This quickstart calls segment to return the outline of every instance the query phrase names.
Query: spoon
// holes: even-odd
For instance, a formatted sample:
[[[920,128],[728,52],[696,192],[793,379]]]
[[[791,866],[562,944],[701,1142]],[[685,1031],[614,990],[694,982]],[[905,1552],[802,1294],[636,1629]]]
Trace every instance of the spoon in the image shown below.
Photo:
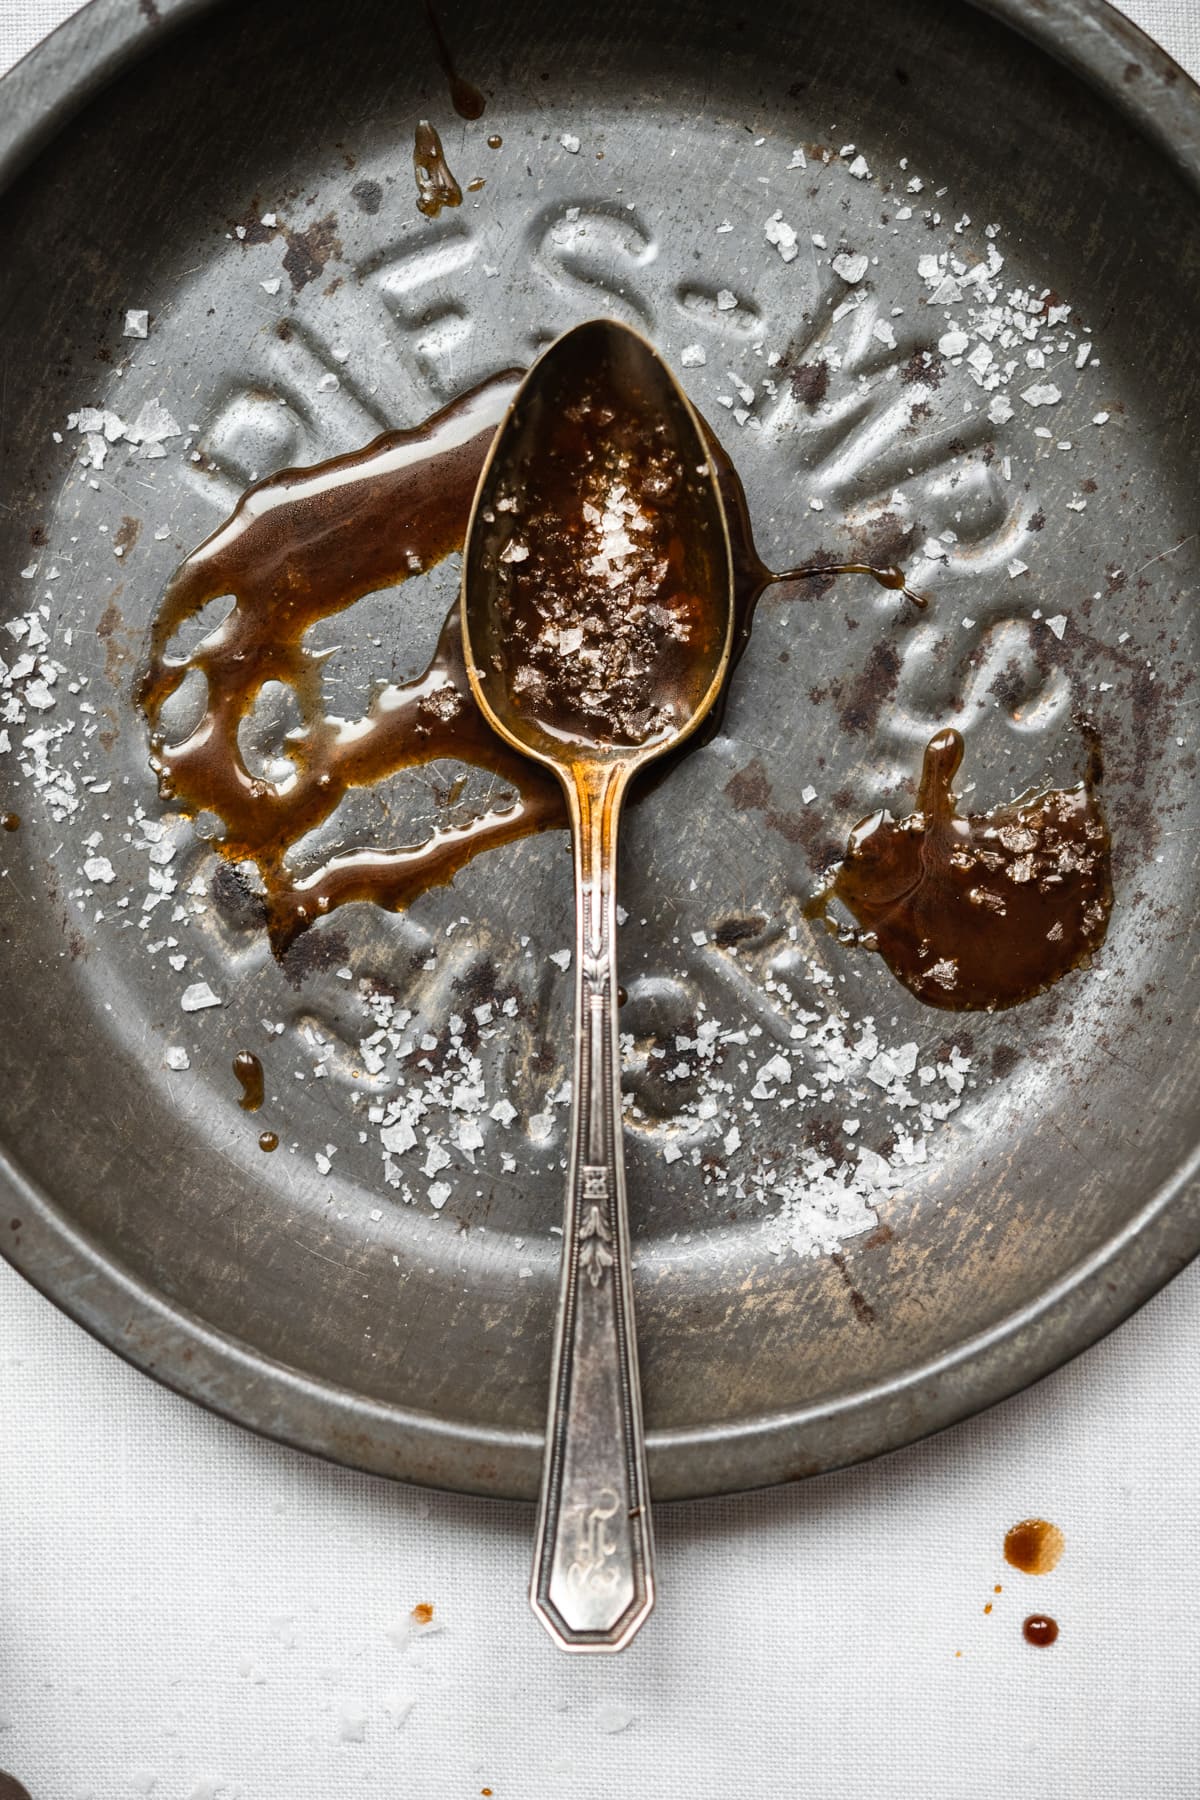
[[[595,320],[568,331],[544,352],[518,388],[480,476],[463,557],[462,618],[466,665],[474,695],[489,724],[510,744],[555,772],[565,791],[573,839],[576,905],[574,1069],[571,1144],[547,1432],[530,1598],[534,1610],[562,1649],[616,1651],[628,1643],[654,1604],[653,1548],[630,1274],[617,1019],[616,876],[618,823],[623,796],[637,771],[687,738],[710,710],[728,667],[733,633],[733,562],[717,473],[697,416],[654,348],[616,320]]]

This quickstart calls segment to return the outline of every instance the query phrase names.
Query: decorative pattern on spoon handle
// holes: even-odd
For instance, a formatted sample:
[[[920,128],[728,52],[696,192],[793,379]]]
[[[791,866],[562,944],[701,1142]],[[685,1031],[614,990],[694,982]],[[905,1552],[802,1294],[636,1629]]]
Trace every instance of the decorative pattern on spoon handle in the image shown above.
[[[533,1608],[562,1647],[573,1650],[616,1650],[629,1641],[653,1604],[653,1555],[631,1290],[622,1139],[615,944],[615,860],[622,778],[600,772],[582,777],[572,801],[577,877],[576,1025],[571,1156],[565,1217],[563,1258],[543,1480],[531,1593]]]

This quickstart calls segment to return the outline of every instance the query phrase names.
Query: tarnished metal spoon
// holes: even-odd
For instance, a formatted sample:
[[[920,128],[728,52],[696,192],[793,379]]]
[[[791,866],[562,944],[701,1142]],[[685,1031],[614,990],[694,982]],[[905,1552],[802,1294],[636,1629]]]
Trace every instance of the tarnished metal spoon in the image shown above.
[[[552,769],[563,783],[571,820],[576,891],[576,1024],[571,1148],[545,1459],[531,1590],[532,1607],[561,1646],[570,1650],[619,1650],[630,1640],[654,1604],[653,1552],[630,1275],[617,1020],[616,897],[617,827],[622,798],[634,773],[692,733],[713,704],[728,666],[733,630],[733,562],[717,476],[699,420],[660,357],[642,337],[615,321],[598,320],[566,332],[532,366],[499,429],[477,490],[463,563],[462,618],[467,670],[483,715],[508,743]]]

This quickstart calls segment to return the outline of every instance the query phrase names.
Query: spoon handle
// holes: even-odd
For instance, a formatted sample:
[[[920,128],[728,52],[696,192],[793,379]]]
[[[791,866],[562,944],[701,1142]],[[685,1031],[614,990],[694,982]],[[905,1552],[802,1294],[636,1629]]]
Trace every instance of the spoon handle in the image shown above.
[[[632,1296],[623,1146],[617,1007],[615,890],[618,816],[627,774],[623,770],[583,764],[566,784],[573,831],[576,890],[576,1018],[571,1151],[565,1211],[562,1263],[543,1474],[531,1591],[532,1607],[562,1649],[614,1651],[630,1640],[654,1604],[653,1549]]]

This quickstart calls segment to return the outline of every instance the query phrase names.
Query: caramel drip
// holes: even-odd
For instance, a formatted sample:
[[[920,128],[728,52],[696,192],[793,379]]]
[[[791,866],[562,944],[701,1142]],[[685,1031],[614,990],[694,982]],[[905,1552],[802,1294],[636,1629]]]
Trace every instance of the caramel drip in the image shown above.
[[[951,787],[963,757],[963,738],[953,728],[938,732],[927,745],[915,812],[898,822],[882,811],[857,824],[828,887],[813,901],[809,915],[820,916],[835,898],[849,910],[862,930],[858,941],[877,951],[895,975],[924,1002],[947,1010],[997,1010],[1033,997],[1088,960],[1104,939],[1112,903],[1109,835],[1098,792],[1102,769],[1094,733],[1085,726],[1092,747],[1087,775],[1077,786],[1031,793],[983,814],[960,814]]]
[[[435,219],[444,208],[461,206],[463,197],[461,188],[446,162],[440,137],[435,127],[427,120],[420,120],[416,128],[413,155],[413,163],[417,186],[417,208],[424,216]]]
[[[485,110],[485,98],[478,88],[458,73],[442,26],[431,0],[425,0],[425,10],[439,65],[447,81],[450,99],[455,111],[464,119],[470,121],[478,119]]]
[[[239,1103],[243,1111],[251,1112],[259,1110],[264,1102],[265,1089],[263,1065],[258,1057],[251,1052],[241,1051],[235,1057],[232,1065],[234,1073],[243,1091]]]

